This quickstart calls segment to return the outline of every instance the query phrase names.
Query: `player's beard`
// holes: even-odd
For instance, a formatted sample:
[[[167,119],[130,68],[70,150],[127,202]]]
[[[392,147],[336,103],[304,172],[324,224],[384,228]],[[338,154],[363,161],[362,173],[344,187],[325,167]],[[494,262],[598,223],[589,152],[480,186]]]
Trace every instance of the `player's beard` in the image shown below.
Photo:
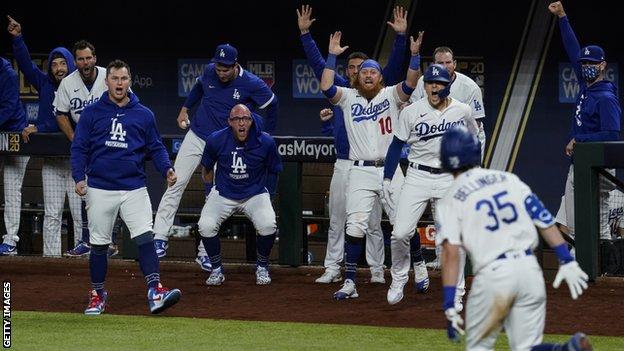
[[[365,97],[367,100],[371,100],[384,88],[383,79],[378,82],[372,89],[367,89],[363,87],[360,83],[358,79],[353,80],[353,88],[355,88],[361,96]]]

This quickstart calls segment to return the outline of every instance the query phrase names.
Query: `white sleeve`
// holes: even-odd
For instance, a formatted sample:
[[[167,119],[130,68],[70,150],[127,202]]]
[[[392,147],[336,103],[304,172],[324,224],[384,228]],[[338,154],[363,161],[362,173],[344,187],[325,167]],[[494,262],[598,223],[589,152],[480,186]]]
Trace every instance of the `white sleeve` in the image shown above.
[[[417,83],[417,85],[409,100],[410,104],[417,101],[423,98],[426,94],[424,88],[424,81],[423,77],[420,77]]]
[[[483,102],[482,93],[480,87],[473,82],[473,87],[470,98],[469,104],[472,111],[472,116],[475,119],[479,119],[485,117],[485,112]]]
[[[412,108],[406,106],[399,114],[397,126],[393,131],[394,136],[403,141],[407,141],[409,139],[411,128],[411,117],[410,119]]]
[[[437,203],[435,214],[436,238],[436,246],[442,245],[444,241],[448,241],[451,245],[462,245],[461,238],[461,229],[460,220],[458,216],[458,211],[452,207],[452,203],[446,199],[442,199]]]
[[[68,86],[67,82],[64,78],[60,84],[55,95],[55,98],[53,102],[55,113],[59,112],[64,113],[70,115],[70,102],[68,90]]]
[[[465,104],[462,107],[464,111],[464,119],[466,122],[466,126],[471,133],[475,135],[477,135],[479,131],[479,127],[472,112],[471,107]]]
[[[337,86],[337,93],[338,91],[342,92],[342,93],[340,100],[334,105],[336,105],[340,107],[344,110],[350,108],[346,105],[348,105],[348,101],[350,100],[348,95],[351,94],[353,89],[340,87]]]
[[[543,229],[547,228],[555,224],[555,220],[551,213],[544,206],[536,194],[533,193],[530,187],[516,177],[517,188],[520,195],[520,201],[522,201],[526,212],[537,227]]]

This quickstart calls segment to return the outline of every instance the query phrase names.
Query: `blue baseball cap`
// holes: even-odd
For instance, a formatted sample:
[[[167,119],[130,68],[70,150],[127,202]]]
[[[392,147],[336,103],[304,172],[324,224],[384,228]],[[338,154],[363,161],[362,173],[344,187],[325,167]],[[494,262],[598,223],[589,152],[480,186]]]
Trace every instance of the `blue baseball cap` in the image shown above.
[[[596,45],[590,45],[581,49],[581,55],[578,60],[579,61],[600,62],[605,61],[605,57],[604,50],[600,47]]]
[[[234,65],[237,61],[238,54],[237,49],[229,44],[223,44],[216,47],[214,58],[213,56],[212,62],[221,64],[229,66]]]
[[[449,73],[445,66],[438,64],[431,64],[426,70],[423,78],[424,82],[438,82],[447,84],[451,82],[451,78]]]

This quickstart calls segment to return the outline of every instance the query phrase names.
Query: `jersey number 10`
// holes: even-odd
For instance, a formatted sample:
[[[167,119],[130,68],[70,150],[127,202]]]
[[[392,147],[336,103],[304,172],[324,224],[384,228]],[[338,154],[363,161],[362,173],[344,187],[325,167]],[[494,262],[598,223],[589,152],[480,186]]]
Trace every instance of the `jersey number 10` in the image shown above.
[[[388,116],[384,118],[383,117],[379,119],[379,123],[382,135],[389,134],[393,133],[392,132],[392,123],[391,118],[392,117]]]
[[[517,220],[518,216],[516,208],[513,203],[510,202],[503,199],[509,193],[506,191],[502,191],[492,196],[492,199],[483,199],[477,202],[475,208],[478,212],[482,207],[486,207],[487,215],[493,220],[492,224],[485,226],[486,229],[490,231],[497,231],[500,227],[500,219],[503,223],[508,224],[515,222]]]

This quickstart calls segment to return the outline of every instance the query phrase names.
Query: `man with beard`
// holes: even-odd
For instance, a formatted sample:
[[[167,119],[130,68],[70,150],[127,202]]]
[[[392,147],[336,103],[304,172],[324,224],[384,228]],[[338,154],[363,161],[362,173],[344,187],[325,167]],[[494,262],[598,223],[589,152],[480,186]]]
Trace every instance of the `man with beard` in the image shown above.
[[[47,62],[47,73],[39,69],[32,61],[23,37],[21,24],[9,16],[6,16],[9,22],[7,30],[13,37],[13,52],[19,68],[28,83],[34,86],[39,94],[39,105],[37,123],[28,125],[22,132],[24,142],[28,142],[31,134],[38,133],[52,133],[60,131],[55,117],[53,103],[56,91],[63,78],[75,70],[74,59],[73,55],[64,47],[57,47],[50,52]],[[42,167],[42,172],[44,203],[43,240],[43,256],[61,256],[61,226],[65,195],[67,194],[75,232],[80,232],[82,227],[80,199],[74,189],[68,157],[44,157]]]
[[[478,128],[470,106],[450,97],[451,77],[444,65],[434,64],[428,67],[423,77],[426,96],[405,108],[401,112],[398,125],[394,129],[394,138],[388,150],[384,172],[384,193],[386,198],[393,198],[390,183],[398,164],[403,145],[407,143],[410,147],[408,158],[410,162],[406,177],[398,199],[395,222],[391,239],[392,273],[392,282],[387,294],[388,304],[395,304],[402,300],[404,287],[407,282],[411,255],[414,262],[415,285],[418,292],[423,293],[429,289],[429,280],[426,266],[423,259],[418,235],[414,235],[416,226],[430,200],[434,206],[451,185],[453,179],[449,174],[445,174],[441,168],[439,153],[441,137],[446,130],[455,125],[466,125],[476,136]],[[415,238],[410,255],[410,239]],[[461,312],[461,296],[456,309]]]
[[[412,56],[406,78],[403,83],[388,87],[384,87],[381,69],[377,62],[369,59],[363,62],[353,83],[353,88],[338,87],[334,85],[336,57],[349,47],[340,47],[341,31],[330,35],[329,53],[321,81],[321,88],[331,103],[340,106],[342,110],[350,146],[348,159],[354,163],[349,170],[346,201],[347,223],[345,242],[346,259],[345,280],[341,289],[334,294],[334,298],[338,300],[358,297],[355,282],[355,276],[364,237],[368,231],[368,223],[372,210],[383,194],[382,188],[384,159],[389,145],[392,140],[392,129],[397,123],[400,104],[408,100],[416,85],[420,74],[420,58],[419,53],[423,32],[420,32],[417,40],[410,36],[410,49]],[[394,181],[400,184],[403,179],[401,172],[395,172]],[[385,207],[390,220],[394,225],[394,215],[389,207]],[[394,200],[386,198],[384,202],[388,203]]]
[[[201,239],[212,264],[212,271],[205,283],[210,286],[221,285],[225,280],[221,259],[218,232],[221,224],[237,211],[244,213],[252,222],[257,232],[257,261],[255,274],[257,285],[266,285],[272,283],[268,268],[270,254],[276,235],[276,216],[271,203],[270,195],[275,193],[277,175],[282,169],[282,165],[276,144],[272,137],[258,129],[257,120],[244,104],[237,104],[231,110],[228,120],[229,126],[215,132],[207,139],[202,159],[202,174],[204,178],[208,177],[216,163],[216,186],[210,193],[202,210],[198,224]]]
[[[615,85],[604,78],[607,65],[603,49],[595,45],[591,45],[581,48],[569,22],[561,2],[553,2],[548,7],[549,11],[557,16],[564,46],[577,77],[580,88],[576,100],[576,106],[570,134],[570,140],[565,149],[565,154],[571,158],[571,163],[567,177],[565,188],[565,195],[560,206],[565,209],[565,216],[570,237],[574,238],[574,180],[573,159],[574,147],[577,142],[619,141],[621,111]],[[601,186],[600,197],[600,213],[608,213],[609,188]],[[605,237],[608,237],[608,222],[604,220],[601,224],[601,231]]]
[[[106,69],[96,65],[97,59],[94,46],[85,40],[80,40],[74,44],[73,52],[77,69],[62,80],[58,88],[53,104],[55,108],[57,122],[62,132],[72,141],[74,136],[74,127],[78,122],[83,109],[87,106],[97,101],[107,89],[105,82]],[[82,201],[82,237],[74,236],[75,247],[65,253],[69,256],[83,256],[89,254],[90,250],[89,241],[89,232],[87,228],[86,210]],[[117,253],[116,244],[110,246],[109,256]]]
[[[349,161],[349,143],[341,108],[335,105],[332,109],[326,109],[321,112],[322,128],[323,135],[333,136],[337,159],[335,163],[329,191],[329,223],[326,254],[324,262],[325,270],[322,276],[316,279],[315,283],[328,283],[341,281],[340,264],[344,257],[344,231],[346,220],[346,197],[344,190],[347,184],[349,169],[353,163]],[[388,59],[388,64],[383,70],[384,81],[389,85],[394,85],[401,81],[404,53],[406,44],[407,12],[402,7],[396,6],[393,12],[393,21],[388,23],[396,33],[393,49]],[[370,267],[371,275],[370,283],[385,283],[384,270],[384,240],[381,225],[381,204],[376,204],[370,217],[369,229],[370,233],[367,237],[366,244],[366,259]],[[312,8],[308,5],[302,5],[301,9],[297,9],[298,25],[301,34],[300,38],[310,66],[314,71],[316,77],[321,77],[326,63],[310,33],[310,28],[316,19],[312,18]],[[360,66],[369,57],[361,52],[353,52],[347,57],[346,77],[336,75],[334,81],[337,86],[349,87],[351,82],[356,76]]]

